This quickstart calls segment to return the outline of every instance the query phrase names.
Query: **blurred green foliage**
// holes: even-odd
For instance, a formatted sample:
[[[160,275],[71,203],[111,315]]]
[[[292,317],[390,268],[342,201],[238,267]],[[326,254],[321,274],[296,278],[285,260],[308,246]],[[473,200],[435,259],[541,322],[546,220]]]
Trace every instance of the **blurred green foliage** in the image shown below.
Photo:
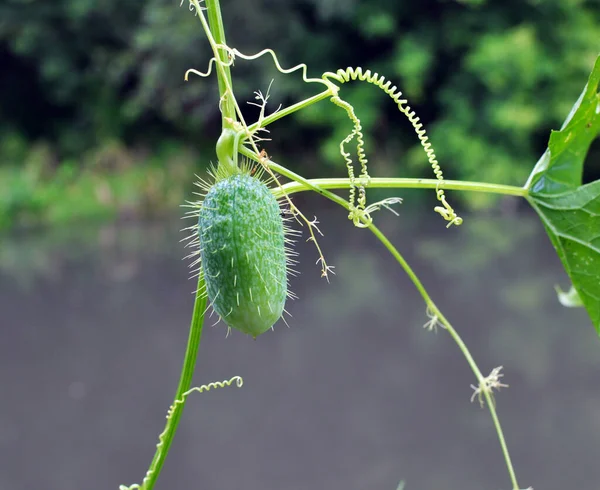
[[[84,153],[80,161],[66,160],[57,165],[56,154],[48,144],[40,143],[31,145],[18,134],[5,134],[0,144],[0,160],[5,163],[0,169],[0,231],[15,224],[30,227],[64,224],[93,219],[136,218],[156,217],[177,208],[188,197],[191,190],[190,180],[197,158],[193,153],[184,151],[177,145],[163,143],[151,156],[145,151],[128,149],[116,141],[109,141]]]
[[[229,44],[248,54],[267,47],[275,49],[285,67],[306,61],[312,76],[348,66],[362,66],[385,75],[400,87],[430,130],[432,141],[448,177],[521,185],[546,145],[550,128],[557,128],[581,90],[600,48],[600,3],[594,0],[512,0],[500,3],[483,0],[396,2],[384,0],[296,0],[282,3],[274,0],[230,0],[221,2]],[[51,181],[57,189],[73,174],[84,171],[90,154],[116,145],[125,149],[141,148],[153,156],[167,140],[182,147],[207,148],[201,159],[204,164],[215,158],[211,147],[220,129],[215,80],[195,77],[185,84],[182,76],[188,68],[204,69],[210,54],[198,19],[175,1],[91,0],[40,2],[29,0],[4,0],[0,6],[0,63],[3,67],[0,95],[0,135],[3,154],[0,164],[1,192],[12,192],[0,213],[33,213],[46,198],[38,196],[36,165],[28,161],[52,153]],[[357,83],[343,87],[342,96],[352,101],[369,135],[367,146],[374,175],[429,175],[429,168],[410,127],[383,93]],[[338,142],[351,129],[344,113],[324,102],[273,126],[269,153],[288,167],[303,163],[304,174],[342,173],[343,163],[337,151]],[[265,90],[273,78],[272,107],[293,102],[315,93],[315,87],[302,84],[298,76],[280,76],[267,59],[253,63],[238,61],[234,70],[234,86],[241,100],[251,100],[253,90]],[[22,145],[18,158],[6,158],[7,147]],[[488,204],[486,196],[470,196],[472,206]],[[597,178],[600,172],[597,165],[589,171]],[[248,106],[249,117],[256,113]]]

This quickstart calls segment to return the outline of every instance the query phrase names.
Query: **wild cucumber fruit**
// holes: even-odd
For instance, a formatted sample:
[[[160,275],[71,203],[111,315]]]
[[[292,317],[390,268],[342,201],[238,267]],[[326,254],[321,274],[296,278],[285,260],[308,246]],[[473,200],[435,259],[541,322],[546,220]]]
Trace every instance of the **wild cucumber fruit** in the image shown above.
[[[282,314],[287,294],[285,232],[278,202],[263,182],[247,173],[238,173],[218,180],[208,191],[200,208],[198,222],[201,262],[209,299],[214,309],[228,326],[255,337],[272,327]]]

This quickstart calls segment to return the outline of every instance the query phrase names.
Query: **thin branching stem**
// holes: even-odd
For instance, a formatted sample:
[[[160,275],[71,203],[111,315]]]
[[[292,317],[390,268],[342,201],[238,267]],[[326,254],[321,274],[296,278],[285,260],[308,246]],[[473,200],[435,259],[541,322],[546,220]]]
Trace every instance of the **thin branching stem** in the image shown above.
[[[474,374],[480,387],[485,385],[485,378],[463,340],[430,297],[424,286],[416,274],[400,253],[381,231],[375,225],[371,224],[366,227],[377,237],[402,267],[424,300],[430,312],[437,316],[438,320],[449,333],[462,353]],[[501,425],[498,417],[493,397],[489,390],[482,390],[496,430],[511,482],[514,490],[519,490],[517,480]],[[305,190],[311,190],[320,194],[345,208],[349,209],[347,201],[325,189],[313,184],[311,181],[269,160],[268,164],[271,169],[305,186]],[[248,151],[246,156],[253,157]],[[280,192],[279,188],[274,191]]]
[[[410,266],[399,252],[387,238],[375,225],[372,224],[367,227],[382,243],[400,264],[407,274],[423,298],[429,310],[433,315],[437,316],[438,320],[448,332],[460,349],[476,377],[479,385],[484,387],[485,383],[485,378],[478,367],[468,348],[458,333],[444,316],[437,306],[430,297],[425,288]],[[519,490],[519,488],[507,445],[496,410],[494,400],[491,394],[490,390],[482,390],[495,427],[511,481],[514,490]]]

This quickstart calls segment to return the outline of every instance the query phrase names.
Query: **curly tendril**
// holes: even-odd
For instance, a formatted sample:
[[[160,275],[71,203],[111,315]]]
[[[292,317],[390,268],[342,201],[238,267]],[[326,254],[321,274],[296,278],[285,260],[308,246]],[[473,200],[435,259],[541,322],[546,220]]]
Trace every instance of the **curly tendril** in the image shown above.
[[[225,62],[211,58],[207,72],[200,72],[190,68],[186,73],[185,78],[187,81],[188,73],[193,73],[202,77],[206,77],[210,75],[213,62],[221,63],[227,66],[233,66],[236,58],[237,57],[247,61],[255,60],[266,55],[270,55],[277,70],[283,74],[290,74],[301,69],[303,81],[307,83],[318,83],[324,85],[330,89],[333,84],[321,78],[310,78],[307,74],[308,66],[304,63],[299,64],[287,69],[282,67],[275,52],[271,49],[265,49],[257,53],[250,55],[245,54],[236,49],[223,44],[216,44],[217,48],[227,51],[228,62]]]
[[[194,387],[184,393],[181,398],[175,401],[173,405],[172,404],[167,413],[167,419],[172,418],[173,414],[178,407],[183,404],[189,395],[195,392],[200,393],[213,389],[222,388],[230,386],[235,383],[236,387],[241,388],[243,385],[243,379],[239,376],[234,376],[228,380],[213,382],[198,387]]]
[[[196,7],[193,2],[190,1],[188,6],[188,10],[191,12],[194,12],[195,15],[198,15],[198,12],[196,11]],[[198,3],[199,8],[203,11],[207,10],[207,8],[205,7],[200,7],[200,4],[204,3],[204,0],[199,0]],[[180,8],[184,4],[185,0],[182,0],[180,4]]]
[[[361,125],[360,120],[356,115],[353,106],[342,99],[337,94],[330,98],[334,104],[345,110],[348,116],[355,126],[352,131],[340,144],[340,152],[346,163],[348,171],[350,182],[349,213],[348,218],[353,221],[354,225],[358,227],[368,227],[372,222],[372,218],[365,208],[366,204],[366,192],[365,187],[368,183],[370,178],[368,172],[367,165],[368,161],[364,149],[364,138]],[[349,153],[345,150],[345,145],[350,143],[355,136],[357,140],[357,154],[361,169],[360,179],[357,185],[357,180],[355,177],[353,163]],[[356,198],[356,188],[359,192],[358,201]]]
[[[374,73],[369,70],[364,71],[361,67],[349,67],[335,72],[327,72],[322,75],[323,79],[327,81],[331,79],[341,84],[356,80],[368,82],[380,88],[396,103],[401,113],[405,115],[413,127],[426,154],[438,182],[436,189],[436,196],[443,206],[437,206],[433,209],[449,222],[447,226],[462,224],[462,220],[446,200],[444,190],[442,189],[444,181],[443,174],[435,153],[420,119],[408,104],[408,100],[401,97],[402,93],[390,80],[386,80],[384,76]],[[357,122],[352,118],[356,115],[346,109],[355,126],[353,133],[349,137],[351,141],[356,132]],[[337,92],[331,101],[340,106],[338,100]],[[359,160],[362,164],[360,151],[363,148],[361,144],[359,152]],[[349,158],[345,158],[347,163]]]
[[[228,387],[235,383],[235,385],[239,388],[243,386],[243,379],[239,376],[234,376],[228,380],[213,382],[198,387],[194,387],[182,394],[181,398],[175,401],[168,409],[166,417],[169,422],[172,419],[176,411],[181,408],[190,394],[195,392],[202,393],[214,389]],[[141,484],[134,484],[130,486],[120,485],[118,490],[143,490],[153,472],[152,468],[146,474]],[[164,446],[164,438],[169,424],[159,436],[159,441],[156,447],[159,451]]]
[[[278,187],[282,187],[277,178],[268,167],[269,158],[258,149],[256,143],[262,139],[255,136],[257,132],[263,130],[264,110],[268,96],[263,98],[261,92],[255,92],[263,104],[255,104],[263,107],[256,128],[251,131],[245,123],[242,113],[229,86],[226,93],[222,97],[219,104],[221,110],[224,97],[231,96],[241,123],[233,128],[236,132],[233,150],[234,158],[237,159],[238,150],[261,164],[265,170],[271,177]],[[309,78],[307,74],[307,65],[303,63],[287,69],[282,67],[275,52],[269,48],[252,55],[245,55],[236,49],[223,44],[215,44],[215,48],[225,50],[227,54],[227,61],[211,58],[206,73],[193,69],[186,70],[185,81],[189,79],[189,74],[194,74],[203,77],[208,77],[212,72],[213,64],[232,67],[237,57],[247,60],[254,60],[266,55],[270,55],[276,68],[280,73],[288,74],[301,70],[303,81],[307,83],[317,83],[326,86],[329,93],[336,93],[338,89],[332,82],[318,78]],[[321,276],[329,280],[329,274],[333,272],[333,267],[328,265],[318,243],[316,235],[322,234],[316,225],[316,220],[308,220],[300,210],[286,197],[294,216],[300,224],[305,223],[310,234],[309,240],[313,242],[319,254],[319,259],[317,263],[321,263]],[[246,148],[238,146],[243,136],[248,138],[252,152],[245,153]]]

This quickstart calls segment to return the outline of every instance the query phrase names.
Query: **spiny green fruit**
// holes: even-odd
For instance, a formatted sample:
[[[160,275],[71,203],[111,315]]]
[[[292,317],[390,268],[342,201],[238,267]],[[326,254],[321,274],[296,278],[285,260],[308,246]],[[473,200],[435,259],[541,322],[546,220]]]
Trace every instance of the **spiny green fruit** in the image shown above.
[[[287,291],[285,232],[278,202],[263,182],[247,173],[239,173],[219,179],[208,191],[200,208],[198,221],[201,262],[209,299],[214,309],[228,326],[255,337],[271,328],[283,313]]]

